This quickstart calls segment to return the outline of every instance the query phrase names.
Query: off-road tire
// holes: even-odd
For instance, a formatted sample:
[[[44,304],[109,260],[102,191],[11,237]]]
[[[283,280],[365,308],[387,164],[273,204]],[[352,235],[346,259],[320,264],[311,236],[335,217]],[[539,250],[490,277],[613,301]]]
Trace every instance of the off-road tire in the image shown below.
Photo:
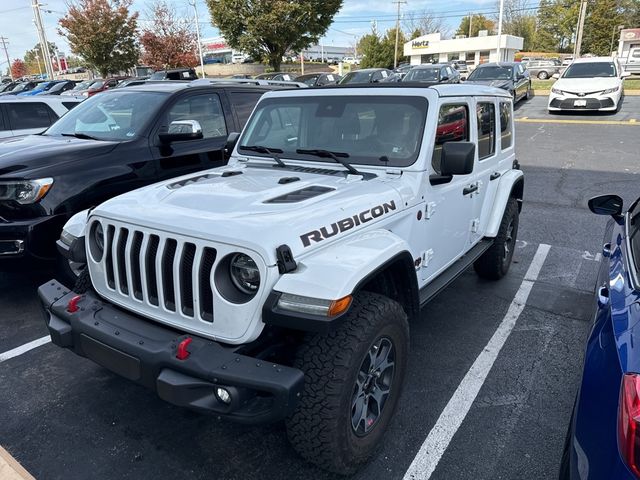
[[[84,294],[93,290],[91,279],[89,273],[88,268],[85,268],[80,274],[77,278],[73,287],[73,292],[80,294]]]
[[[360,292],[354,296],[353,303],[345,321],[335,331],[307,336],[297,352],[295,366],[305,372],[305,386],[297,408],[291,417],[286,420],[288,438],[294,449],[306,460],[326,470],[343,475],[353,474],[364,463],[368,460],[380,442],[389,424],[400,396],[406,368],[409,343],[409,331],[406,313],[398,303],[384,296],[368,292]],[[372,349],[382,339],[390,340],[395,350],[393,377],[382,411],[368,433],[357,435],[352,423],[352,418],[357,387],[356,380]]]
[[[497,280],[503,277],[508,272],[514,252],[518,229],[519,213],[518,204],[515,198],[512,197],[508,200],[498,233],[493,244],[479,259],[474,262],[474,269],[480,277],[491,280]]]

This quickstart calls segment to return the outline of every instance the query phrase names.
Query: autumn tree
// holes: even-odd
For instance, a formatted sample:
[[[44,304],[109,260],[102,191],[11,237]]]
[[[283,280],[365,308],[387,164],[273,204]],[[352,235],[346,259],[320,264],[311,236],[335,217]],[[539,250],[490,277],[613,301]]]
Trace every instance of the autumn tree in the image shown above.
[[[27,73],[27,69],[23,60],[19,59],[15,59],[11,64],[11,74],[14,79],[17,79],[22,77],[26,75]]]
[[[143,28],[140,40],[143,52],[141,57],[142,63],[157,69],[163,69],[177,67],[193,67],[200,63],[196,54],[197,44],[196,36],[190,22],[186,22],[177,16],[175,10],[164,1],[158,1],[151,6],[150,18],[147,27]]]
[[[43,59],[42,49],[40,43],[36,43],[32,49],[26,51],[23,58],[27,71],[28,76],[42,73],[46,68]],[[49,51],[53,56],[58,48],[54,42],[47,42],[48,44]]]
[[[456,35],[464,35],[470,37],[474,37],[478,36],[479,32],[486,29],[490,34],[494,29],[494,22],[490,19],[481,14],[474,14],[472,15],[463,17],[457,30],[456,31]]]
[[[331,23],[334,16],[342,6],[343,0],[225,0],[206,0],[210,11],[213,24],[217,27],[231,47],[242,51],[256,58],[266,59],[274,70],[279,70],[283,55],[288,51],[299,52],[318,42],[319,38],[324,35]]]
[[[109,74],[129,69],[135,65],[139,56],[139,51],[137,41],[137,26],[138,12],[130,13],[129,9],[133,0],[78,0],[69,6],[67,14],[59,20],[59,33],[67,39],[73,53],[80,55],[89,67],[95,69],[104,77]]]

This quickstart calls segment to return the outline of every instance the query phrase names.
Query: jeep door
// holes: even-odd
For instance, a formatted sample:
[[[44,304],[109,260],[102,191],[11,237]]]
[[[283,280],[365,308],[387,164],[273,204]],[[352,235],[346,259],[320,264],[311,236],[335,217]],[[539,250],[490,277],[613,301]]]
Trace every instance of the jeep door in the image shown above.
[[[494,203],[501,175],[510,169],[515,158],[512,99],[503,97],[477,97],[475,103],[476,114],[472,136],[477,143],[473,183],[478,185],[478,190],[473,195],[473,214],[471,234],[471,243],[475,243],[482,239],[487,228],[490,217],[494,209]]]
[[[424,188],[426,205],[424,226],[425,230],[424,244],[419,247],[422,258],[421,279],[429,281],[451,264],[468,250],[470,226],[473,213],[473,200],[470,194],[465,194],[465,189],[473,183],[474,174],[464,175],[456,175],[448,179],[442,177],[440,167],[442,147],[446,142],[471,141],[471,114],[473,105],[469,98],[456,98],[452,97],[445,100],[439,107],[431,164]]]
[[[229,129],[227,125],[234,129],[234,122],[232,117],[225,114],[221,97],[218,93],[200,91],[183,94],[176,97],[161,115],[160,119],[150,139],[153,155],[158,165],[159,179],[166,179],[196,171],[225,165],[224,150]],[[167,130],[172,122],[182,120],[194,120],[198,122],[202,129],[203,138],[199,139],[176,141],[169,144],[162,142],[159,137],[160,132]]]

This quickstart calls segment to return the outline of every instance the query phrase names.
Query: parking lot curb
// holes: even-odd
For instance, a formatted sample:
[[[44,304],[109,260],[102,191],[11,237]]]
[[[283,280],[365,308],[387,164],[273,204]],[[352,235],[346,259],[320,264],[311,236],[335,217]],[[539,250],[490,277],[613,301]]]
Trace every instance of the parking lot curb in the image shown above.
[[[536,90],[533,90],[535,96],[548,96],[550,92],[550,90],[535,89]],[[624,93],[627,96],[640,96],[640,90],[625,90]]]
[[[35,478],[20,465],[5,449],[0,446],[0,479],[5,480],[35,480]]]

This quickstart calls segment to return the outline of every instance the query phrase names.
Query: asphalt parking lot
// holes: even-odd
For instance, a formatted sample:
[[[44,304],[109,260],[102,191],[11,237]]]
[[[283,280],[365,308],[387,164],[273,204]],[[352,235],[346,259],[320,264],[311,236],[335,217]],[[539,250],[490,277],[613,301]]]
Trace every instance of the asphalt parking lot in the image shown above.
[[[376,458],[353,478],[360,479],[427,479],[457,479],[544,479],[556,477],[567,425],[579,379],[584,346],[594,306],[593,290],[606,218],[593,216],[586,208],[587,198],[602,193],[619,193],[628,204],[639,195],[640,97],[626,97],[620,113],[605,115],[547,115],[545,97],[536,97],[516,107],[517,155],[525,174],[525,196],[515,261],[506,279],[495,283],[480,280],[473,272],[467,272],[422,311],[420,321],[411,325],[411,357],[405,388],[395,419]],[[328,479],[334,477],[303,462],[288,446],[283,424],[253,428],[240,426],[165,404],[152,393],[49,343],[6,360],[2,354],[46,335],[35,289],[53,274],[50,270],[0,272],[0,431],[0,443],[37,479],[129,478],[133,479],[186,478],[255,479]],[[458,429],[452,429],[459,404],[455,393],[476,361],[486,351],[497,355]],[[493,350],[491,340],[515,307],[520,312],[500,348]],[[531,286],[527,296],[519,296],[524,284]]]

